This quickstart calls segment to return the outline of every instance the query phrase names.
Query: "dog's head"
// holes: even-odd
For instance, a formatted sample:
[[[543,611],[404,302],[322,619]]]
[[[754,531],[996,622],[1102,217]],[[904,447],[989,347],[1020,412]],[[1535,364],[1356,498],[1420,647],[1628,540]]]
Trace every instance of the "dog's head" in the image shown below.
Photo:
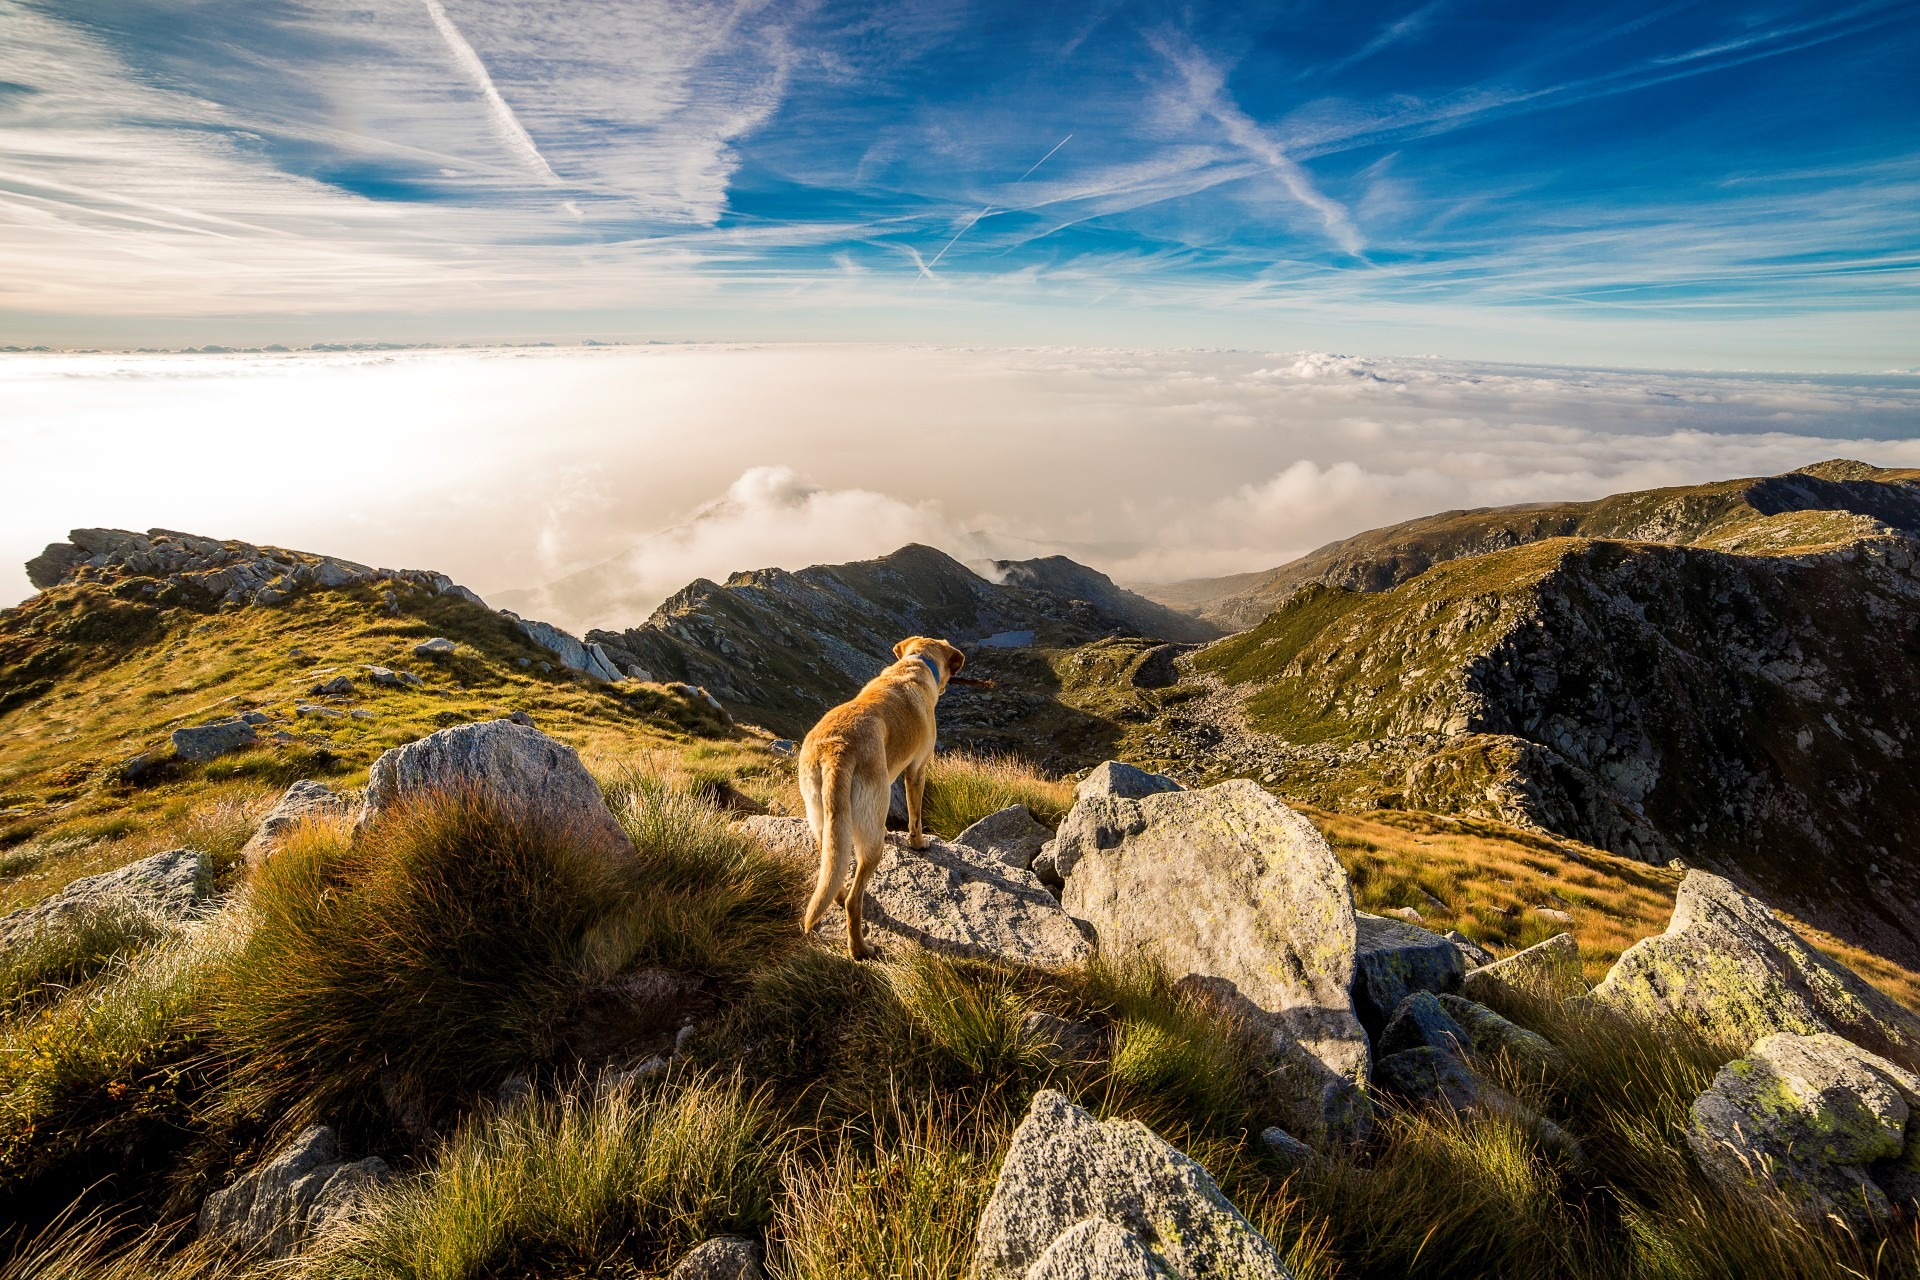
[[[896,644],[893,651],[897,660],[918,658],[932,662],[937,666],[941,687],[965,665],[965,656],[960,650],[943,640],[920,636],[911,636]]]

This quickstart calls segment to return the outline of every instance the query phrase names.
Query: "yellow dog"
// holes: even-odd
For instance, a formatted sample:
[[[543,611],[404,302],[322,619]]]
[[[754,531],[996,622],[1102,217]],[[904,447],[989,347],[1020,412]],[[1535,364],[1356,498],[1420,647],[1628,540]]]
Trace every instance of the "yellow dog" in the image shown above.
[[[922,833],[922,800],[927,767],[935,748],[937,699],[966,661],[963,653],[943,640],[914,635],[894,646],[896,661],[866,685],[854,699],[828,711],[806,737],[798,757],[798,773],[809,824],[821,851],[818,884],[803,916],[803,929],[811,931],[831,902],[844,903],[847,912],[849,952],[856,961],[870,954],[863,937],[862,902],[866,885],[882,856],[892,782],[904,772],[910,847],[925,848],[930,839]]]

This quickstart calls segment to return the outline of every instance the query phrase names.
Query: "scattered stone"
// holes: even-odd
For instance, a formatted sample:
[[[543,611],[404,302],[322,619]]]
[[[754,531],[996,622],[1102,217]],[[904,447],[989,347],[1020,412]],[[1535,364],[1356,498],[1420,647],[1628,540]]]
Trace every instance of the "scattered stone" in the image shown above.
[[[1464,958],[1468,969],[1483,967],[1495,962],[1495,956],[1483,947],[1457,930],[1450,930],[1444,936],[1460,950]]]
[[[189,920],[208,907],[212,890],[212,866],[206,853],[182,848],[159,853],[115,870],[77,879],[44,900],[0,918],[0,948],[10,947],[43,930],[74,919],[118,910],[142,912],[161,922],[177,923]]]
[[[635,665],[629,665],[626,669],[626,674],[628,678],[638,681],[648,683],[654,682],[655,678],[651,671],[643,667]]]
[[[669,1275],[668,1280],[764,1280],[761,1249],[757,1242],[741,1237],[718,1237],[704,1242],[682,1258]]]
[[[295,715],[300,716],[307,716],[329,718],[344,718],[345,713],[340,710],[316,704],[306,703],[297,703],[295,707]]]
[[[1564,925],[1571,925],[1575,918],[1567,911],[1543,906],[1535,908],[1535,912],[1542,917]]]
[[[993,856],[1010,866],[1025,870],[1030,868],[1034,857],[1053,833],[1035,820],[1024,804],[1015,804],[981,819],[959,834],[955,842]]]
[[[1410,1049],[1424,1047],[1455,1054],[1463,1052],[1470,1042],[1469,1036],[1450,1014],[1434,993],[1422,990],[1408,995],[1396,1009],[1374,1044],[1375,1054],[1384,1057]]]
[[[1410,924],[1364,913],[1356,913],[1356,971],[1353,986],[1353,1007],[1368,1032],[1377,1034],[1411,992],[1453,993],[1459,991],[1465,969],[1464,960],[1458,948],[1437,934]]]
[[[1457,1111],[1471,1110],[1483,1102],[1483,1081],[1458,1055],[1428,1046],[1420,1046],[1383,1056],[1375,1066],[1372,1079],[1375,1086],[1416,1104],[1441,1103]]]
[[[255,710],[250,710],[240,714],[239,719],[251,725],[258,726],[271,723],[271,717],[266,713]]]
[[[1550,999],[1562,999],[1584,994],[1587,988],[1581,975],[1577,942],[1570,933],[1556,935],[1506,958],[1475,969],[1466,975],[1461,987],[1461,994],[1482,1002],[1495,996],[1502,986]]]
[[[329,680],[317,682],[308,689],[309,696],[350,696],[357,692],[352,680],[343,674]]]
[[[242,859],[250,865],[256,865],[267,860],[283,843],[294,827],[312,818],[343,817],[349,812],[352,801],[346,796],[336,793],[319,781],[302,780],[293,783],[263,820],[241,851]]]
[[[534,721],[530,714],[522,710],[518,710],[509,714],[506,719],[512,723],[531,728],[535,726]]]
[[[1794,1213],[1813,1224],[1836,1217],[1858,1232],[1875,1232],[1900,1211],[1912,1213],[1920,1202],[1920,1077],[1835,1035],[1776,1033],[1761,1038],[1745,1057],[1719,1069],[1712,1086],[1692,1104],[1687,1139],[1703,1170],[1724,1186],[1738,1190],[1764,1185],[1780,1193]]]
[[[797,756],[798,746],[793,740],[781,738],[774,740],[768,744],[768,750],[777,756],[785,758]]]
[[[1037,1093],[1006,1154],[996,1186],[975,1230],[978,1280],[1032,1280],[1037,1276],[1091,1280],[1126,1275],[1194,1280],[1228,1277],[1249,1280],[1292,1280],[1278,1253],[1226,1199],[1203,1167],[1136,1121],[1099,1122],[1053,1089]]]
[[[393,1175],[388,1165],[376,1156],[350,1163],[342,1160],[333,1130],[318,1125],[307,1128],[268,1162],[206,1198],[198,1218],[200,1237],[241,1255],[273,1259],[291,1256],[311,1237],[356,1213],[365,1198]]]
[[[207,725],[175,729],[170,736],[177,758],[193,762],[203,762],[255,744],[257,739],[253,725],[242,719],[236,718]]]
[[[1388,914],[1416,924],[1424,922],[1424,916],[1415,908],[1409,906],[1389,909]]]
[[[1075,802],[1095,795],[1137,800],[1153,794],[1181,791],[1185,789],[1172,778],[1146,771],[1119,761],[1109,760],[1098,766],[1075,786]]]
[[[1697,870],[1688,872],[1677,894],[1673,916],[1666,932],[1628,947],[1596,990],[1594,997],[1640,1017],[1675,1016],[1705,1034],[1743,1048],[1776,1031],[1810,1035],[1831,1031],[1875,1054],[1910,1063],[1920,1054],[1920,1019],[1846,969],[1813,949],[1762,905],[1720,877]]]
[[[383,809],[419,791],[457,791],[470,787],[487,794],[511,809],[538,813],[616,855],[632,856],[631,842],[604,802],[598,784],[572,747],[507,719],[453,726],[381,755],[371,768],[360,826],[373,821]]]
[[[174,758],[173,752],[162,747],[133,755],[117,766],[114,772],[120,782],[127,785],[138,785],[150,778],[166,763]]]
[[[1250,780],[1241,779],[1202,790],[1153,793],[1138,801],[1099,793],[1076,801],[1055,841],[1055,863],[1065,882],[1060,901],[1070,914],[1093,925],[1105,954],[1116,958],[1135,953],[1155,954],[1175,979],[1195,979],[1212,995],[1271,1031],[1270,1044],[1294,1093],[1286,1123],[1292,1131],[1318,1143],[1331,1132],[1358,1132],[1365,1124],[1366,1035],[1353,1010],[1357,929],[1347,876],[1313,825]]]
[[[370,710],[362,708],[357,708],[348,712],[348,715],[353,718],[369,720],[375,718],[374,713]]]
[[[1277,1126],[1270,1126],[1261,1131],[1260,1140],[1270,1151],[1294,1167],[1300,1167],[1312,1161],[1316,1154],[1313,1149]]]
[[[368,676],[374,683],[391,687],[420,687],[425,683],[410,673],[398,672],[383,666],[371,665],[366,668]]]
[[[426,658],[436,658],[453,654],[457,647],[454,641],[443,637],[435,637],[414,646],[412,651],[415,656]]]

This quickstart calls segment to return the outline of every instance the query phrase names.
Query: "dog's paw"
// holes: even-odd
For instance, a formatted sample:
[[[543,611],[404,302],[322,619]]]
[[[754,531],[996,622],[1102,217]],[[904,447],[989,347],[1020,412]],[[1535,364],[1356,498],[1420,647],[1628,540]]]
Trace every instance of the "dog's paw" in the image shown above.
[[[923,834],[916,838],[910,838],[908,842],[909,847],[916,850],[923,850],[929,848],[933,842],[932,836]]]

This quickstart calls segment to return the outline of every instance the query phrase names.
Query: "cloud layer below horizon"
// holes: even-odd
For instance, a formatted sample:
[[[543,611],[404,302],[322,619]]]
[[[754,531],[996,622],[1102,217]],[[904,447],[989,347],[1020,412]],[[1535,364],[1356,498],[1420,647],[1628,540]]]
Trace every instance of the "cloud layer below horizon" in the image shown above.
[[[1594,497],[1623,490],[1777,472],[1842,455],[1885,466],[1920,466],[1920,378],[1616,372],[1290,353],[765,346],[281,356],[13,356],[0,361],[0,456],[18,483],[0,521],[7,599],[27,594],[21,563],[71,526],[165,527],[341,555],[373,564],[434,568],[528,609],[570,628],[630,626],[692,578],[871,557],[919,540],[970,560],[1064,553],[1131,583],[1268,569],[1339,536],[1447,508]]]

